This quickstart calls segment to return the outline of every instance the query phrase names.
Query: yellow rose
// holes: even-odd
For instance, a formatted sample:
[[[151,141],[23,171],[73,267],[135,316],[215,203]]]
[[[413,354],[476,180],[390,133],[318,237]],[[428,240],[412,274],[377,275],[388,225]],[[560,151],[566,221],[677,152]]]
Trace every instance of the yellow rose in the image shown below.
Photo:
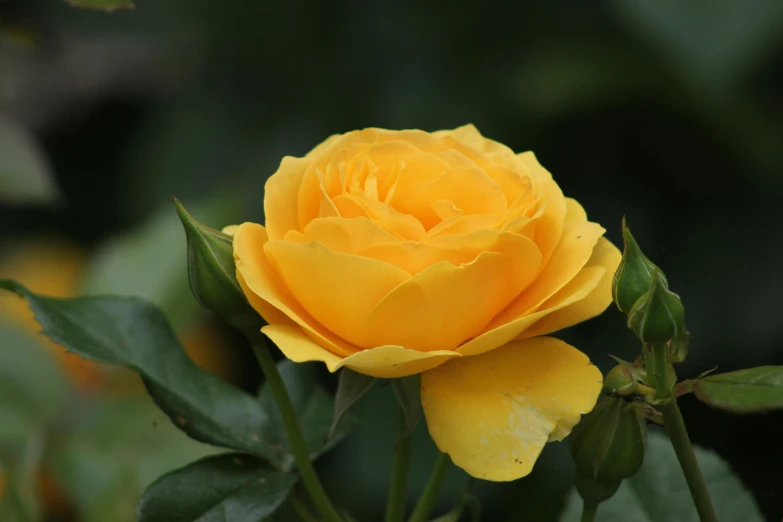
[[[598,315],[611,303],[610,283],[621,256],[575,200],[566,197],[531,152],[516,154],[500,143],[484,138],[472,125],[434,133],[369,129],[331,137],[302,158],[286,157],[267,183],[264,203],[266,227],[251,222],[225,229],[233,234],[237,277],[250,303],[269,324],[262,329],[291,361],[323,361],[332,372],[344,366],[375,377],[392,378],[422,373],[422,401],[430,434],[440,450],[471,475],[488,480],[512,480],[528,474],[546,442],[565,438],[582,414],[591,410],[601,389],[601,374],[579,350],[551,337],[538,337]]]

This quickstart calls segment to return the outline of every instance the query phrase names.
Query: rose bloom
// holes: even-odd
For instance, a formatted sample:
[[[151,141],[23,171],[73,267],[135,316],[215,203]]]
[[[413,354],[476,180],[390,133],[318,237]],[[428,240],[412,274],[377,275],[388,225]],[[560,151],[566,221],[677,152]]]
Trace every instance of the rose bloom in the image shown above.
[[[622,256],[575,200],[564,197],[558,185],[530,152],[518,154],[467,126],[435,133],[368,129],[332,136],[302,158],[285,157],[266,185],[264,204],[266,227],[251,222],[231,227],[238,279],[249,301],[269,325],[261,329],[292,361],[323,361],[332,373],[342,367],[375,377],[394,378],[421,373],[421,396],[429,432],[440,450],[449,454],[455,464],[477,478],[500,481],[512,480],[528,474],[546,442],[565,438],[582,415],[593,408],[601,388],[602,376],[583,353],[547,334],[600,314],[611,302],[611,280]]]

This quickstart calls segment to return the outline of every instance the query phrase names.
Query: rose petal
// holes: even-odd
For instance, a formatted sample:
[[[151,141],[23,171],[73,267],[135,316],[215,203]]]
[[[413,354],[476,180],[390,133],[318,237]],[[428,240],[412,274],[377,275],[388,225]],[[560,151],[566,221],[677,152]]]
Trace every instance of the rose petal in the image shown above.
[[[309,159],[286,156],[282,161],[279,168],[267,181],[265,185],[264,210],[266,219],[266,230],[272,239],[282,239],[287,230],[300,230],[298,201],[300,188],[306,171],[311,162]]]
[[[603,267],[605,271],[598,285],[584,298],[554,312],[549,314],[534,324],[522,333],[523,338],[547,334],[576,324],[597,316],[603,312],[612,302],[611,288],[613,276],[622,258],[622,253],[610,242],[604,238],[599,238],[598,242],[586,267]],[[558,294],[552,297],[540,307],[545,310],[551,307],[550,301],[555,302],[558,298]]]
[[[355,254],[371,246],[388,243],[398,243],[397,238],[364,216],[353,218],[317,218],[310,222],[305,228],[304,232],[290,231],[285,235],[285,240],[300,243],[308,243],[312,241],[319,241],[331,250],[342,253]]]
[[[605,271],[603,267],[591,267],[582,269],[557,295],[557,299],[551,299],[548,303],[549,308],[527,315],[518,318],[505,324],[492,328],[488,326],[482,334],[459,347],[457,351],[464,355],[477,355],[504,345],[519,336],[528,328],[547,315],[578,301],[585,298],[600,283]]]
[[[416,216],[425,228],[429,229],[438,224],[441,220],[432,207],[432,203],[440,199],[448,199],[458,208],[469,214],[501,213],[507,209],[505,194],[497,183],[478,167],[453,167],[435,179],[414,184],[404,188],[397,187],[392,203],[399,211]]]
[[[358,252],[358,255],[380,260],[391,264],[406,271],[411,275],[415,275],[440,262],[445,261],[454,265],[468,264],[475,259],[476,254],[434,246],[429,244],[411,241],[372,245]]]
[[[483,252],[471,263],[459,267],[446,262],[440,262],[412,277],[393,290],[370,312],[361,328],[361,346],[394,344],[421,351],[452,350],[466,339],[480,331],[509,298],[508,283],[513,274],[514,265],[509,257],[499,253]]]
[[[286,287],[316,321],[341,338],[368,349],[381,343],[359,342],[361,329],[366,317],[384,297],[410,277],[408,273],[387,263],[372,259],[332,251],[317,241],[309,243],[295,243],[284,241],[269,241],[264,246],[264,250],[279,274]]]
[[[603,228],[593,222],[570,222],[565,225],[560,244],[557,249],[530,286],[490,323],[490,328],[499,326],[537,310],[542,304],[575,277],[578,272],[584,267],[592,254],[593,249],[599,237],[605,232]],[[540,246],[541,242],[535,241]]]
[[[287,324],[274,310],[278,310],[291,320],[306,330],[333,353],[345,356],[358,351],[357,347],[338,337],[316,321],[290,293],[268,261],[264,251],[264,246],[268,241],[267,233],[263,226],[252,223],[244,223],[235,230],[233,245],[237,269],[237,277],[250,303],[264,318],[270,324],[280,323]]]
[[[558,244],[563,231],[566,213],[566,202],[561,190],[548,171],[541,166],[532,152],[525,152],[516,156],[524,164],[539,193],[541,203],[545,205],[542,214],[536,221],[536,241],[543,254],[543,263],[547,262]]]
[[[279,347],[286,357],[295,362],[320,361],[325,363],[330,372],[334,372],[345,366],[360,373],[380,378],[397,378],[415,374],[431,369],[452,358],[461,357],[457,353],[449,351],[420,352],[397,346],[383,346],[361,351],[344,359],[336,356],[320,346],[299,328],[294,326],[268,325],[261,330]]]
[[[602,386],[601,373],[584,354],[565,343],[553,338],[541,337],[515,342],[482,355],[453,360],[422,375],[421,398],[430,434],[440,450],[449,454],[455,464],[474,477],[496,481],[509,481],[528,475],[547,441],[562,439],[594,405]]]
[[[403,240],[418,240],[425,235],[426,231],[420,222],[413,216],[400,212],[388,205],[368,198],[362,195],[344,194],[334,198],[333,201],[342,217],[366,216],[385,230]]]
[[[565,198],[566,208],[566,216],[565,218],[566,222],[573,221],[587,221],[587,216],[586,212],[580,203],[574,199],[570,198]]]

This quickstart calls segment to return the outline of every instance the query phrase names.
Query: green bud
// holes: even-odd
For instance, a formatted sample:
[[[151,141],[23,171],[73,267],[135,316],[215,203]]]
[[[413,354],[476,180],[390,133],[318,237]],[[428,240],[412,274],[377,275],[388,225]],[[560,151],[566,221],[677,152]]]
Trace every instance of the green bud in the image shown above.
[[[261,325],[256,325],[260,318],[250,307],[236,278],[233,252],[232,237],[196,221],[185,209],[177,199],[172,198],[186,233],[188,253],[188,273],[191,290],[196,299],[202,306],[220,314],[235,326],[243,330],[247,328],[258,331]]]
[[[592,504],[598,504],[610,498],[616,493],[620,486],[622,481],[620,480],[609,483],[600,483],[577,473],[575,479],[575,486],[579,494],[585,502]]]
[[[653,274],[652,284],[649,290],[638,299],[628,314],[628,325],[644,343],[667,343],[679,333],[685,331],[684,310],[680,297],[668,290],[667,283],[662,273],[656,270]]]
[[[609,371],[604,381],[603,391],[608,394],[622,396],[627,396],[634,393],[637,385],[636,380],[630,369],[623,365],[618,365]]]
[[[683,362],[687,357],[689,342],[689,332],[685,329],[683,324],[675,334],[670,343],[670,348],[671,360],[676,363]]]
[[[609,397],[598,403],[592,412],[583,417],[570,436],[569,448],[577,470],[577,475],[601,485],[611,486],[635,474],[642,465],[646,449],[646,421],[638,415],[637,410],[629,405],[622,397]]]
[[[653,272],[660,269],[644,255],[627,226],[623,217],[622,228],[624,247],[622,260],[615,273],[612,285],[612,296],[619,309],[626,313],[630,311],[636,301],[650,288]]]

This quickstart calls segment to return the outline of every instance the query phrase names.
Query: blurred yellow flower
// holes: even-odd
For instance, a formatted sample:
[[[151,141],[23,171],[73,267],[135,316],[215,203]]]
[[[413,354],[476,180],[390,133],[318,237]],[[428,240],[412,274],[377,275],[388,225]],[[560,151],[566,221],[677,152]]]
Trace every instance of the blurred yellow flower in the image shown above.
[[[376,377],[393,378],[422,373],[422,400],[430,432],[437,445],[471,475],[490,480],[512,480],[529,473],[545,442],[564,438],[583,414],[591,410],[601,389],[601,375],[584,354],[556,339],[541,336],[598,315],[611,303],[610,281],[622,255],[603,236],[604,228],[589,221],[580,203],[567,197],[531,152],[516,154],[500,143],[484,138],[472,125],[434,133],[369,129],[333,136],[302,158],[286,157],[266,185],[265,203],[266,227],[250,222],[226,230],[233,235],[238,278],[250,302],[269,324],[262,330],[294,361],[323,361],[331,371],[345,367]]]

